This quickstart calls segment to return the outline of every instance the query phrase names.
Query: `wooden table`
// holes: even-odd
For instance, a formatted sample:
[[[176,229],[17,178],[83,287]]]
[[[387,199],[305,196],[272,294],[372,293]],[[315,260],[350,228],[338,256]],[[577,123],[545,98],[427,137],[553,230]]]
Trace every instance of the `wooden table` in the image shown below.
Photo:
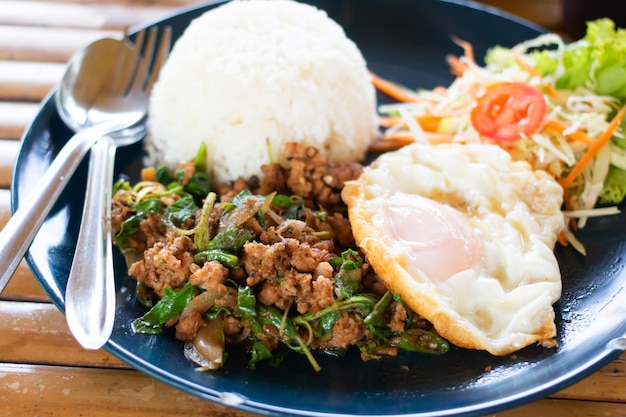
[[[194,415],[242,417],[246,414],[187,395],[134,370],[104,350],[90,351],[82,349],[69,332],[63,316],[49,300],[34,278],[26,264],[22,264],[0,298],[0,416],[171,416]],[[175,8],[192,4],[193,0],[0,0],[0,228],[10,217],[10,180],[22,133],[37,111],[39,103],[61,77],[65,61],[77,50],[98,38],[111,35],[120,36],[125,27],[152,21],[171,12]],[[577,416],[596,417],[626,416],[626,353],[599,371],[580,382],[545,399],[497,414],[502,417],[527,416]],[[485,3],[505,8],[544,25],[558,29],[561,20],[558,0],[526,0],[522,3],[512,0],[492,0]]]

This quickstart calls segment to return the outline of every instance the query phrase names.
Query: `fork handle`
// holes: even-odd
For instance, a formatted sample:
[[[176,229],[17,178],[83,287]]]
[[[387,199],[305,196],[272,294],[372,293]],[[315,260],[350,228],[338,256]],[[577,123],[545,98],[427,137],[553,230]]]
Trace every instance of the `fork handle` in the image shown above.
[[[106,136],[99,139],[91,149],[88,178],[82,219],[77,244],[68,278],[65,296],[65,310],[67,323],[72,333],[80,344],[87,349],[98,349],[104,345],[109,338],[113,328],[115,313],[115,287],[113,263],[111,227],[111,205],[116,145],[112,138]]]
[[[123,128],[119,122],[104,122],[77,132],[62,148],[36,186],[31,192],[26,202],[17,209],[0,233],[0,264],[3,268],[0,272],[0,293],[2,292],[15,271],[54,204],[84,157],[95,141],[101,137],[108,135]]]

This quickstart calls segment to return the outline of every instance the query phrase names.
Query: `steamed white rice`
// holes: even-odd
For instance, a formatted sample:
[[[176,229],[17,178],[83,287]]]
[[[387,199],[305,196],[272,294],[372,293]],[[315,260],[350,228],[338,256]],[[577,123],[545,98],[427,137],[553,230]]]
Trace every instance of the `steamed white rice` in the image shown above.
[[[322,11],[311,6],[288,0],[235,0],[208,12],[194,20],[175,44],[154,88],[150,99],[147,147],[152,163],[172,166],[194,157],[202,141],[206,142],[209,156],[208,167],[219,183],[260,174],[260,164],[277,161],[284,143],[290,141],[302,142],[317,147],[331,161],[348,160],[361,161],[377,130],[376,99],[364,58],[354,43],[346,37],[342,28]]]

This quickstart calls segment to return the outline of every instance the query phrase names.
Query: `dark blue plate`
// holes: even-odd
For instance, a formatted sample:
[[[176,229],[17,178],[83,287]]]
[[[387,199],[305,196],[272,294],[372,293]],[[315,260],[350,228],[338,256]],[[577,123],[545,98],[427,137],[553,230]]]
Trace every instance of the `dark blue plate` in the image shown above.
[[[114,332],[105,349],[136,368],[164,382],[196,396],[251,412],[268,415],[411,415],[415,416],[482,415],[522,404],[564,388],[598,369],[624,350],[626,342],[626,299],[624,266],[626,254],[626,216],[620,215],[591,221],[580,236],[589,251],[585,258],[568,248],[557,248],[563,275],[564,297],[556,304],[559,346],[554,350],[530,347],[507,357],[494,357],[486,353],[452,348],[448,354],[438,357],[419,354],[403,354],[397,358],[363,363],[356,352],[340,358],[320,355],[321,372],[314,372],[304,357],[293,354],[278,368],[263,365],[254,370],[246,368],[247,359],[244,352],[233,351],[224,369],[214,372],[199,372],[184,358],[182,345],[170,334],[155,336],[134,335],[129,324],[145,310],[133,300],[133,282],[128,278],[122,258],[117,258],[117,310]],[[444,56],[463,52],[450,40],[452,35],[471,41],[479,58],[494,44],[509,46],[539,34],[541,29],[528,23],[472,3],[431,0],[320,0],[310,2],[328,11],[329,15],[343,25],[347,33],[360,47],[374,72],[412,87],[432,87],[453,81]],[[54,303],[63,311],[65,286],[78,232],[87,167],[83,164],[54,208],[28,253],[28,262],[37,278]],[[49,96],[25,135],[15,169],[12,208],[17,208],[71,134],[58,117],[53,98]],[[141,165],[141,149],[140,145],[119,150],[116,171],[136,179]],[[159,23],[173,26],[175,38],[179,36],[191,20],[217,3],[183,12]]]

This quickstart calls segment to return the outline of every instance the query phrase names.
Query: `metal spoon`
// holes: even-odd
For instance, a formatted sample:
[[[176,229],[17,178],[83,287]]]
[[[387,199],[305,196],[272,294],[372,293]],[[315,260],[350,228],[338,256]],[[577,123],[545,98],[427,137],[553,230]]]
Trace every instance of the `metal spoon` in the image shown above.
[[[146,116],[146,104],[142,103],[131,109],[124,109],[118,114],[110,114],[116,117],[92,119],[85,114],[82,127],[62,148],[26,201],[12,216],[0,233],[0,288],[1,292],[15,271],[54,204],[84,157],[96,140],[104,136],[121,131],[137,124]],[[69,64],[64,77],[64,84],[70,79],[78,79],[89,85],[94,98],[99,92],[98,82],[104,78],[101,74],[111,75],[112,69],[121,62],[128,52],[128,46],[116,39],[103,39],[93,43],[73,57]],[[83,73],[82,68],[90,68],[91,75],[87,77],[77,77],[78,72]]]

